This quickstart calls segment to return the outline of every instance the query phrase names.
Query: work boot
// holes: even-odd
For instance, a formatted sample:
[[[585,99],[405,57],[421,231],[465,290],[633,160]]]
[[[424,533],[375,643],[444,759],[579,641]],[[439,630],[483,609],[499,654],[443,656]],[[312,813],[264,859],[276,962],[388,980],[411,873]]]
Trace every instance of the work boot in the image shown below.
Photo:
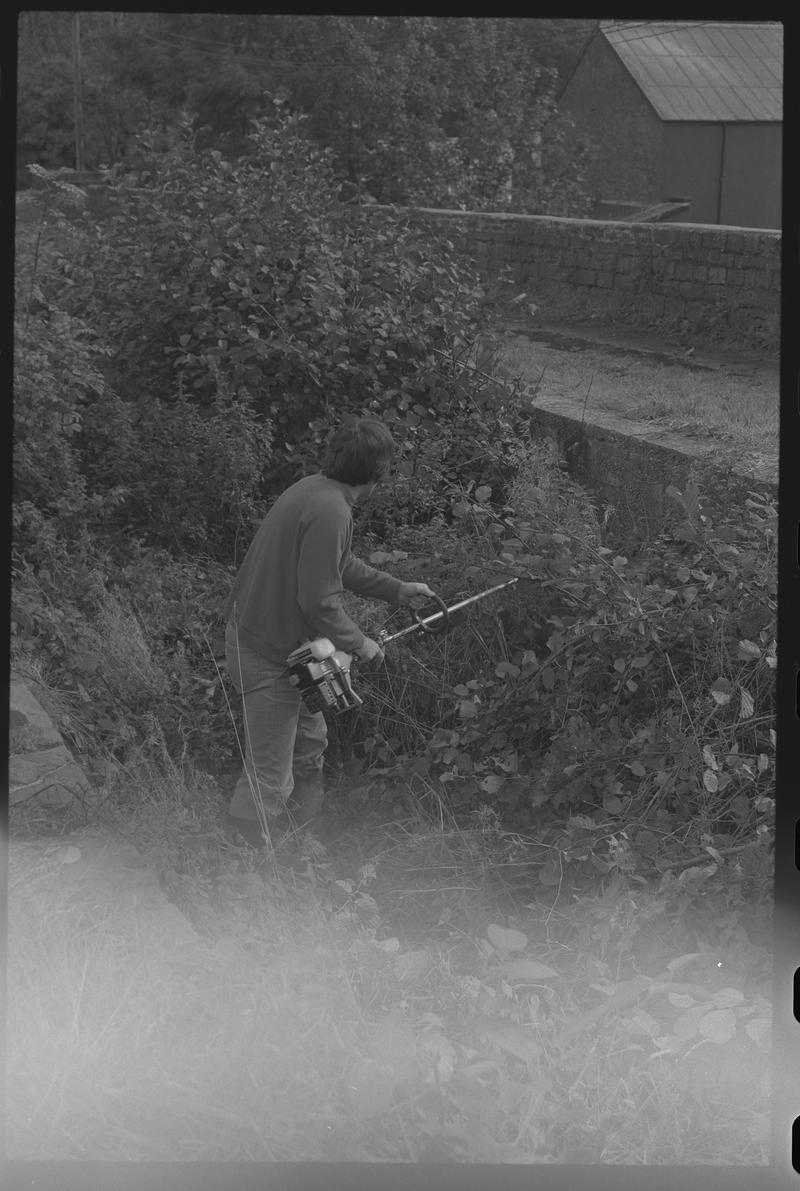
[[[317,770],[311,773],[305,774],[295,779],[294,790],[289,802],[289,806],[295,825],[298,829],[310,827],[318,819],[324,800],[324,784],[322,770]]]
[[[266,846],[261,826],[257,819],[244,818],[227,813],[225,831],[234,842],[237,834],[251,847],[257,850],[261,850]]]

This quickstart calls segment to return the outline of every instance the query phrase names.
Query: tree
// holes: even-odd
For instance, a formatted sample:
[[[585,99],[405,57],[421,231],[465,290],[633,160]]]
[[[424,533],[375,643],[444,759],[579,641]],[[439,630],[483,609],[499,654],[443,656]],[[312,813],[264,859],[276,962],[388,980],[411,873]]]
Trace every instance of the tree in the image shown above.
[[[581,184],[587,147],[570,140],[570,128],[558,118],[555,102],[556,69],[541,66],[535,41],[523,36],[528,22],[516,20],[389,17],[360,18],[330,16],[304,18],[299,26],[293,18],[272,18],[274,42],[292,56],[282,71],[279,58],[275,76],[291,99],[310,115],[310,135],[333,150],[335,162],[356,192],[364,192],[381,202],[567,214],[584,214],[588,201]]]
[[[397,423],[406,439],[421,441],[450,416],[453,387],[441,359],[467,353],[490,301],[471,268],[457,258],[450,243],[401,218],[342,202],[330,155],[304,137],[307,119],[275,101],[271,118],[260,121],[251,137],[251,154],[233,164],[217,149],[201,150],[188,118],[164,148],[156,136],[142,139],[139,168],[120,172],[113,191],[116,210],[104,223],[78,225],[79,249],[63,264],[64,279],[53,293],[69,312],[80,312],[103,343],[115,345],[103,368],[108,389],[119,395],[134,429],[133,446],[121,448],[85,418],[81,447],[86,475],[96,484],[104,462],[130,494],[124,512],[151,537],[147,509],[177,510],[205,534],[224,534],[246,505],[247,486],[272,491],[315,463],[319,445],[331,426],[347,415],[371,410]],[[190,524],[169,531],[185,543],[197,530]],[[220,526],[214,522],[213,502],[232,510]],[[430,448],[445,457],[451,441],[440,435]],[[242,447],[249,435],[265,448],[250,455]],[[208,449],[217,436],[221,443],[219,464]],[[196,492],[189,509],[180,489]]]
[[[377,16],[82,13],[82,45],[86,162],[90,169],[129,158],[138,132],[174,124],[183,110],[192,114],[198,147],[216,147],[232,159],[248,154],[252,123],[269,112],[273,97],[283,99],[308,116],[308,135],[333,153],[332,164],[347,182],[349,195],[385,202],[582,215],[588,202],[581,183],[585,150],[558,116],[554,99],[558,76],[576,56],[592,22]],[[32,14],[20,29],[20,152],[49,166],[72,164],[72,85],[67,14]]]

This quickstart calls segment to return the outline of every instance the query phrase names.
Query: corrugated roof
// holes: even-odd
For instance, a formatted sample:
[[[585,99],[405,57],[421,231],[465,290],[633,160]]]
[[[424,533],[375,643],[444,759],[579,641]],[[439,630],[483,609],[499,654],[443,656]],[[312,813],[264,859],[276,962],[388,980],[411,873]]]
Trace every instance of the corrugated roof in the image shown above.
[[[661,118],[670,121],[745,121],[778,122],[782,120],[783,27],[777,23],[698,22],[628,22],[600,27],[602,33]]]

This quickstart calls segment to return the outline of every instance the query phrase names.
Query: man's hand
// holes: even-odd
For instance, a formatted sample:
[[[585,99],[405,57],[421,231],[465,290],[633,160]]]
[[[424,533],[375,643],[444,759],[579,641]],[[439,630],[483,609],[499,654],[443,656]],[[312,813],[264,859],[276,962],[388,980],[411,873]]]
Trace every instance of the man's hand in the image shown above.
[[[375,659],[379,662],[383,661],[384,657],[384,651],[380,644],[375,640],[366,636],[364,642],[360,648],[355,651],[355,655],[360,661],[364,662],[371,661]]]
[[[416,608],[421,607],[425,602],[426,598],[435,598],[435,594],[427,584],[418,582],[404,582],[401,585],[398,601],[400,605],[410,605]]]

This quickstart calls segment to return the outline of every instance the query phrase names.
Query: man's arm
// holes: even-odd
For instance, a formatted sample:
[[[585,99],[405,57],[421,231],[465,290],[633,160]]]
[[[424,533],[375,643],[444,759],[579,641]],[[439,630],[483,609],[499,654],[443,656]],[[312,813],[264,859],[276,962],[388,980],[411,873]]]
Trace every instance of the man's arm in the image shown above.
[[[400,602],[402,582],[387,573],[376,569],[358,559],[348,549],[342,561],[342,583],[345,589],[359,595],[380,599],[386,602],[396,604]]]

